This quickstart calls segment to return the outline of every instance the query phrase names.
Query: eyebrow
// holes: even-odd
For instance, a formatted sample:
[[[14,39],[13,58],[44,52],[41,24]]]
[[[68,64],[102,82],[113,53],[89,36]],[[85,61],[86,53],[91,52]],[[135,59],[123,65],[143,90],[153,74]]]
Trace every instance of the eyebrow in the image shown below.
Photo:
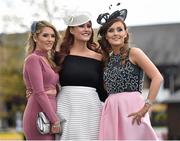
[[[54,35],[56,33],[52,33],[44,32],[40,32],[43,34],[48,34],[52,35],[53,34]]]

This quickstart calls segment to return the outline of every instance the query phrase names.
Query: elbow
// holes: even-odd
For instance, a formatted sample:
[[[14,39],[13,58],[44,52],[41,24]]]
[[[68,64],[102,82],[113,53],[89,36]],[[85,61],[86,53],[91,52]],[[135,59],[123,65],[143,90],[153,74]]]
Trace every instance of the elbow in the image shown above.
[[[164,79],[162,75],[159,73],[155,75],[154,76],[152,79],[153,82],[156,82],[156,84],[160,84],[160,85],[164,83]]]
[[[160,77],[161,83],[165,82],[164,81],[164,79],[162,75]]]
[[[160,83],[160,84],[164,83],[164,79],[162,75],[160,74],[158,77],[158,79]]]

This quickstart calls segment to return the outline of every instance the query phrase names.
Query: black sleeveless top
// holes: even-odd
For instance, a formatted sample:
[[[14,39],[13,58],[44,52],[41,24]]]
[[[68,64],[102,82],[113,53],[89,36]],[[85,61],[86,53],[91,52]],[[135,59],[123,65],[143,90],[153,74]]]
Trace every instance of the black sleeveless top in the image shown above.
[[[128,57],[126,59],[124,64],[121,64],[121,60],[119,54],[117,55],[112,54],[110,57],[109,61],[106,66],[104,72],[104,79],[105,87],[108,93],[109,94],[113,94],[123,92],[129,92],[138,91],[142,94],[144,75],[143,70],[138,66],[132,63],[129,59],[129,54]],[[130,53],[130,48],[129,51]]]
[[[69,55],[65,57],[65,58],[61,72],[59,73],[60,75],[60,82],[61,86],[84,86],[96,88],[97,91],[100,99],[101,101],[105,101],[108,95],[103,86],[103,69],[102,65],[103,65],[101,61],[91,58],[73,55]],[[85,94],[84,96],[86,96]]]

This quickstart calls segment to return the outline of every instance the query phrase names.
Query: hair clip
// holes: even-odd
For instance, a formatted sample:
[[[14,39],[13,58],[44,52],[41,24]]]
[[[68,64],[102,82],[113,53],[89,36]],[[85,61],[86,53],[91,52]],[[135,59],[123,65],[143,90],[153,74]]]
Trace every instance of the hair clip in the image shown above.
[[[37,24],[38,22],[37,21],[33,21],[32,25],[31,26],[31,32],[34,33],[36,32]]]

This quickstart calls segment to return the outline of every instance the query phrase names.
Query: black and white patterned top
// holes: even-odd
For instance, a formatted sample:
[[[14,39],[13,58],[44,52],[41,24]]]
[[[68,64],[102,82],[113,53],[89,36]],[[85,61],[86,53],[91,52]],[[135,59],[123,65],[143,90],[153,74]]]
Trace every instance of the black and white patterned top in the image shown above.
[[[121,65],[121,61],[119,53],[118,55],[111,54],[110,59],[105,68],[104,72],[104,76],[103,78],[105,83],[105,87],[107,91],[109,94],[113,94],[122,92],[126,92],[139,91],[141,94],[142,92],[143,86],[144,74],[143,70],[138,66],[134,64],[129,60],[129,55],[126,59],[125,63]]]

